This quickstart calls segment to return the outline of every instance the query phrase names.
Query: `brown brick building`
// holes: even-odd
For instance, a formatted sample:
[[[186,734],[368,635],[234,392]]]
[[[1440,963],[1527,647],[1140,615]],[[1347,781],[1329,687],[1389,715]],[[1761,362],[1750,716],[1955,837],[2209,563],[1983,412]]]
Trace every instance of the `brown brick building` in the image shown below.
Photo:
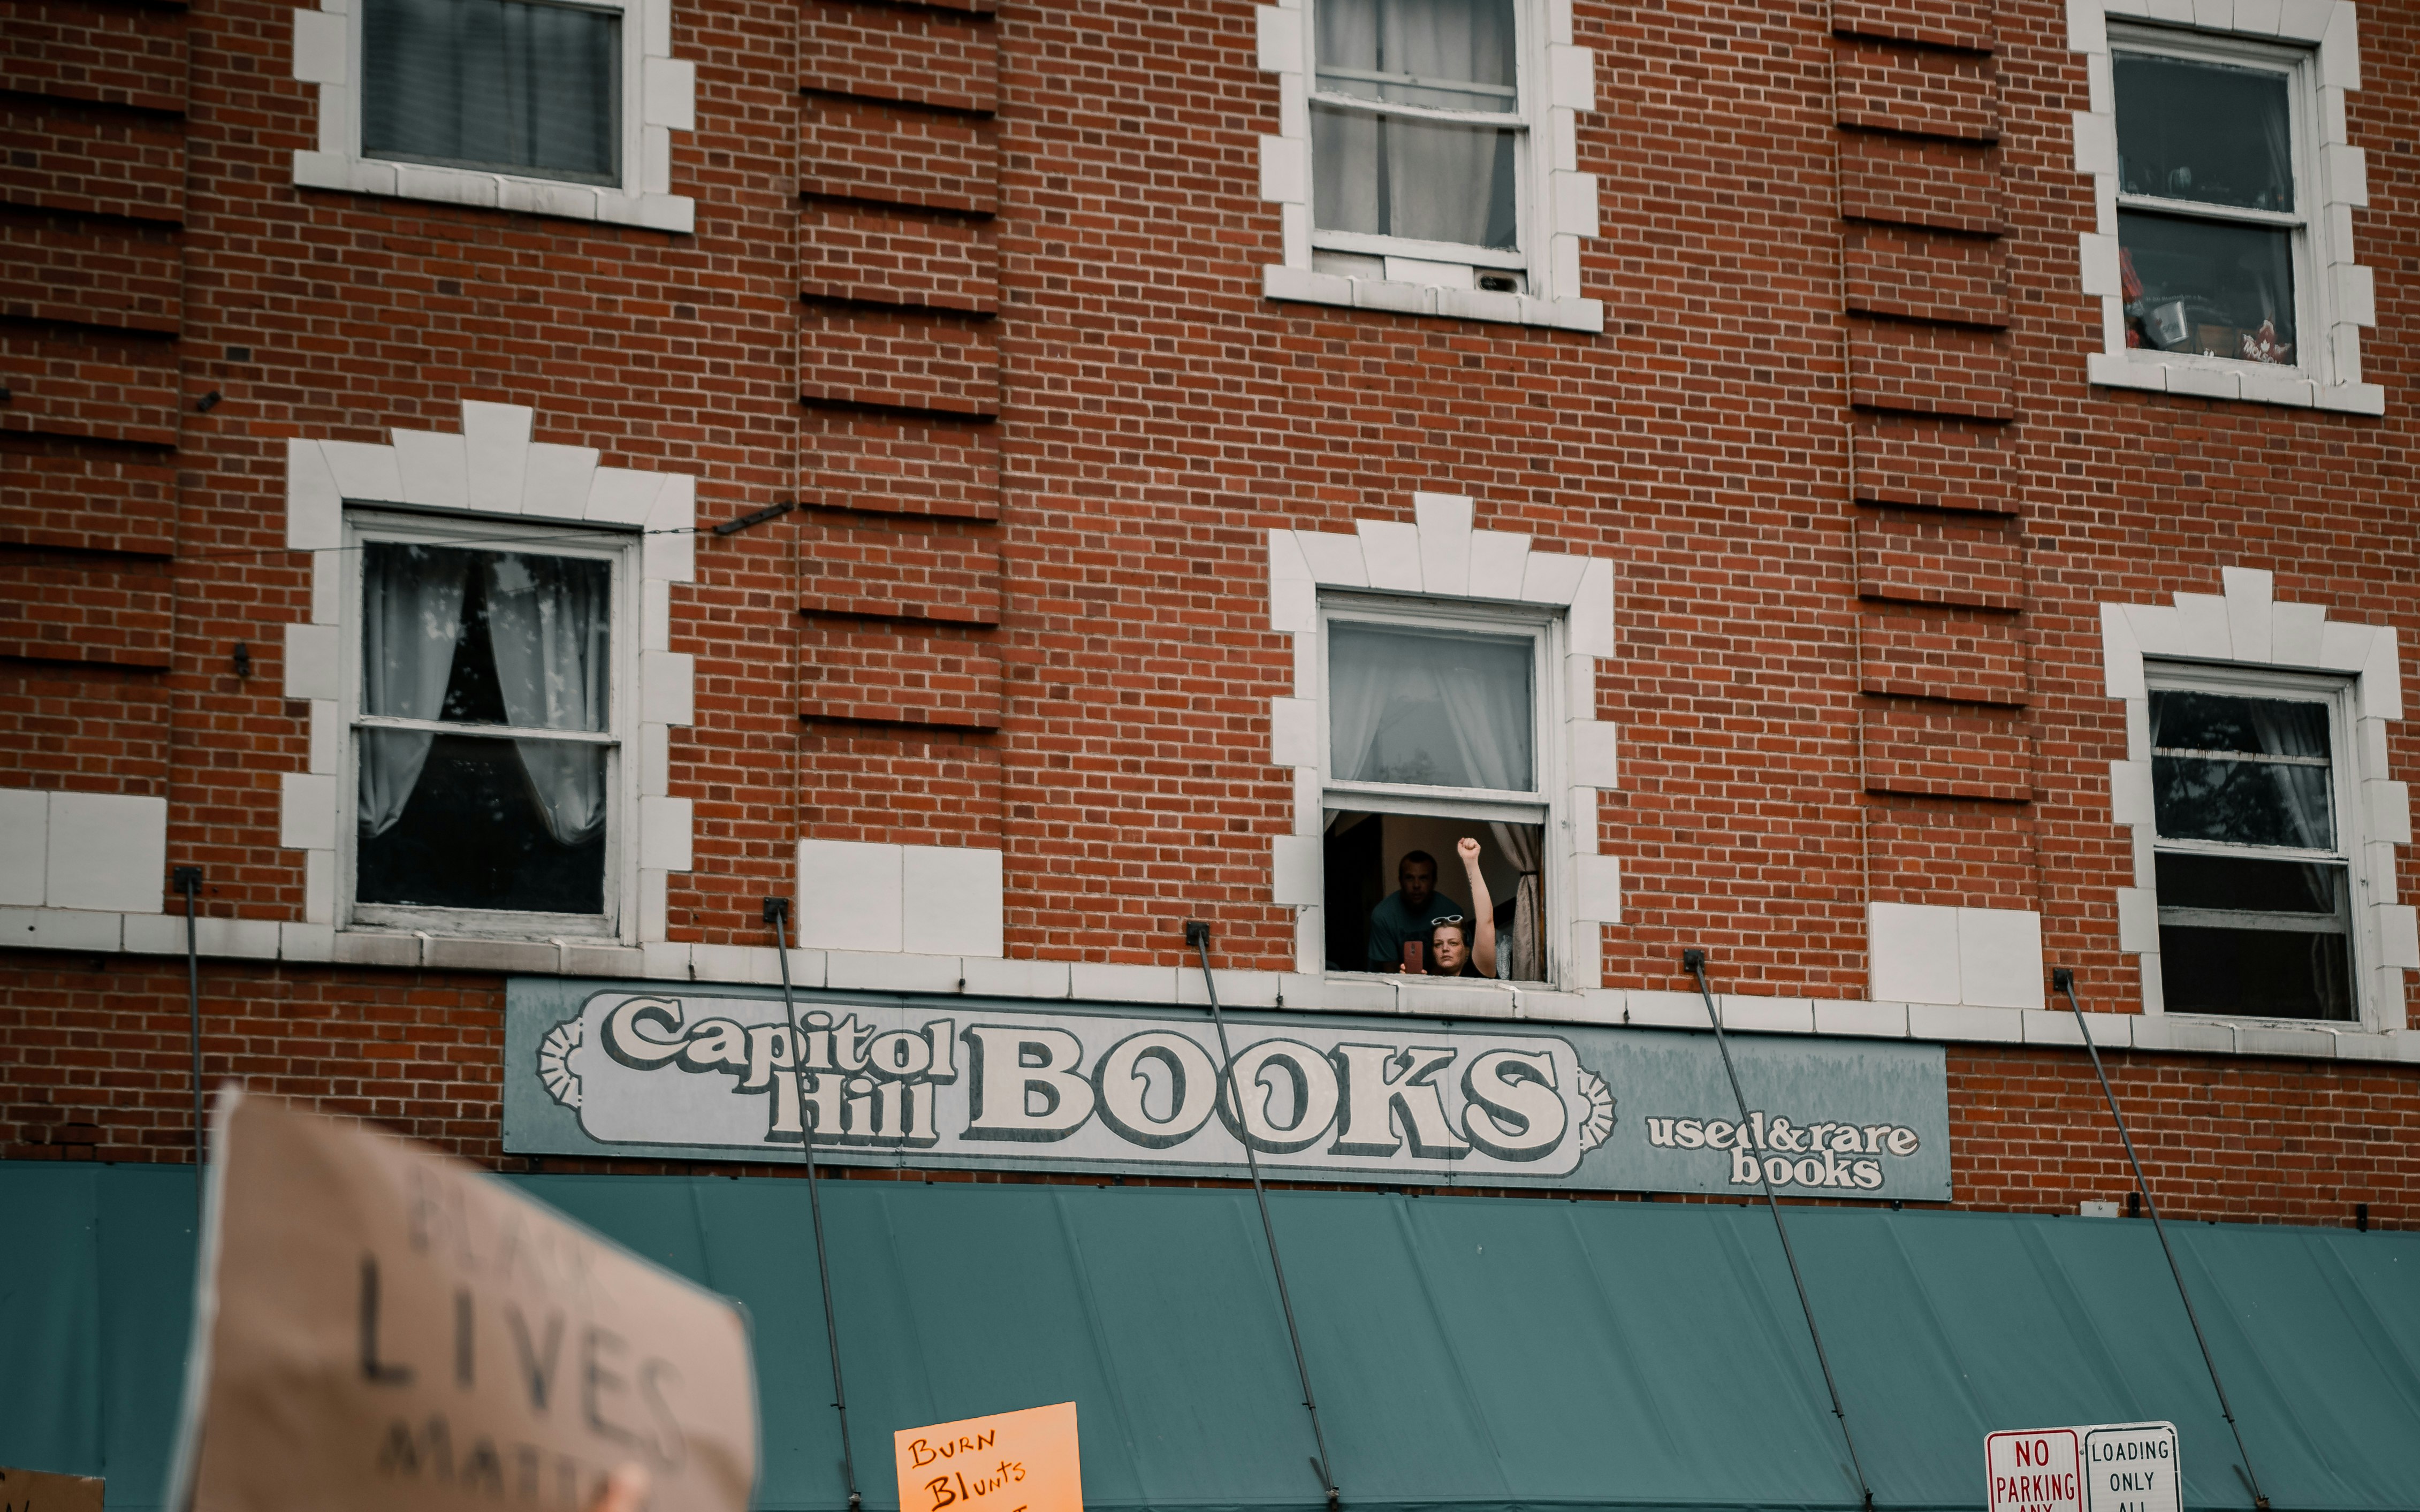
[[[2051,965],[2071,967],[2169,1202],[2193,1215],[2332,1225],[2412,1221],[2420,1085],[2400,658],[2414,582],[2401,286],[2420,232],[2395,192],[2413,172],[2412,18],[2350,0],[1636,7],[1567,0],[1191,6],[379,0],[330,8],[18,0],[6,23],[0,523],[9,576],[0,718],[0,1116],[10,1159],[188,1160],[183,901],[172,869],[197,866],[203,1066],[519,1167],[499,1119],[506,979],[768,984],[778,975],[761,900],[795,895],[801,990],[1145,1005],[1199,1001],[1181,924],[1204,918],[1231,1007],[1622,1026],[1703,1026],[1680,949],[1704,948],[1730,1023],[1760,1034],[1945,1044],[1956,1205],[2064,1212],[2129,1185]],[[1474,831],[1502,923],[1496,980],[1446,986],[1373,973],[1368,917],[1412,848],[1445,859]]]
[[[0,1211],[45,1213],[33,1254],[184,1252],[197,1076],[377,1119],[513,1175],[647,1248],[656,1193],[769,1222],[787,1196],[706,1176],[793,1174],[808,1139],[854,1172],[835,1227],[934,1202],[1163,1203],[1137,1231],[1178,1249],[1256,1150],[1301,1206],[1474,1193],[1453,1257],[1548,1222],[1512,1188],[1620,1198],[1782,1195],[1896,1210],[1807,1214],[1817,1312],[1855,1291],[1823,1235],[1969,1235],[1969,1259],[1857,1279],[1935,1299],[2027,1245],[2095,1249],[2127,1202],[2133,1181],[2055,970],[2069,970],[2164,1212],[2270,1228],[2187,1232],[2222,1294],[2241,1246],[2420,1221],[2420,1035],[2402,631],[2420,630],[2409,409],[2420,17],[2374,0],[5,0],[0,71]],[[1800,1482],[1623,1491],[1621,1504],[1831,1504],[1830,1423],[1808,1387]],[[0,1462],[171,1408],[62,1408],[1,1389]],[[2394,1330],[2361,1324],[2304,1385],[2249,1388],[2254,1442],[2307,1391],[2412,1404],[2346,1362]],[[770,1436],[765,1506],[837,1507],[821,1427]],[[817,1409],[824,1335],[767,1311],[766,1382]],[[1893,1420],[1849,1341],[1849,1421],[1907,1423],[2011,1362],[1905,1386]],[[2191,1415],[2168,1398],[1975,1408],[1982,1425]],[[1311,1374],[1337,1367],[1318,1327],[1360,1284],[1320,1275],[1343,1243],[1307,1258]],[[1701,949],[1748,1088],[1732,1103],[1683,951]],[[2234,1504],[2208,1412],[2184,1424],[2194,1504]],[[0,1339],[36,1338],[43,1292],[0,1262]],[[1965,1505],[1918,1475],[1882,1429],[1885,1504]],[[2211,1304],[2229,1362],[2283,1326],[2238,1298]],[[1210,1040],[1193,920],[1248,1049]],[[1674,1211],[1598,1202],[1567,1222],[1677,1233]],[[1352,1394],[1418,1370],[1373,1365],[1345,1393],[1339,1464],[1360,1488]],[[54,1448],[139,1489],[153,1449]],[[845,1335],[886,1266],[840,1260]],[[2291,1504],[2390,1504],[2312,1471]],[[2098,1350],[2174,1298],[2112,1301]],[[1763,1378],[1698,1333],[1710,1379]],[[1437,1290],[1474,1306],[1535,1277]],[[1867,1330],[1894,1372],[1924,1352]],[[1218,1102],[1224,1057],[1258,1103]]]

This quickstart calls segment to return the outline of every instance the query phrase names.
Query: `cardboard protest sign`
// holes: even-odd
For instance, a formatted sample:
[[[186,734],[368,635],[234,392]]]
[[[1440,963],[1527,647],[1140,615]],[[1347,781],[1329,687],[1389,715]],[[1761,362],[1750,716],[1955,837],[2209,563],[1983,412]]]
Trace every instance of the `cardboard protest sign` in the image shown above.
[[[635,1461],[652,1475],[651,1512],[746,1512],[757,1463],[756,1400],[746,1319],[736,1305],[627,1252],[463,1162],[391,1136],[228,1090],[217,1106],[193,1350],[169,1506],[199,1512],[442,1512],[476,1505],[484,1512],[582,1512],[614,1466]]]
[[[900,1512],[1082,1512],[1077,1409],[1069,1402],[898,1431],[893,1435]]]
[[[104,1512],[104,1482],[100,1478],[0,1467],[0,1512]]]

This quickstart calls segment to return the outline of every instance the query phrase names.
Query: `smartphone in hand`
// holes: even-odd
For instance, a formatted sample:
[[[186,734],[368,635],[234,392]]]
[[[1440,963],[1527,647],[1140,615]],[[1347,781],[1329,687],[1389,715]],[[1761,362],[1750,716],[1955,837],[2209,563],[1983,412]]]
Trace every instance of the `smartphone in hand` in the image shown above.
[[[1406,940],[1403,946],[1403,966],[1405,974],[1424,974],[1424,942],[1418,940]]]

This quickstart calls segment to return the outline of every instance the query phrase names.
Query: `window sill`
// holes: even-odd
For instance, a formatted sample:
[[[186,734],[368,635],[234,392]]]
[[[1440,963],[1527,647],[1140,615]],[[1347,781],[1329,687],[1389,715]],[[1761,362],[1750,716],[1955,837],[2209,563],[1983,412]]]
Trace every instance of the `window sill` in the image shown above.
[[[352,158],[331,152],[299,151],[293,155],[293,181],[297,186],[504,210],[687,234],[694,231],[694,202],[687,197],[427,165]]]
[[[1600,301],[1578,299],[1541,300],[1527,295],[1349,277],[1280,265],[1264,266],[1264,295],[1271,300],[1574,331],[1601,335],[1604,328],[1603,305]]]
[[[2088,380],[2095,385],[2374,416],[2384,414],[2384,387],[2371,383],[2320,384],[2293,368],[2267,374],[2254,365],[2177,356],[2164,359],[2098,351],[2088,355]]]

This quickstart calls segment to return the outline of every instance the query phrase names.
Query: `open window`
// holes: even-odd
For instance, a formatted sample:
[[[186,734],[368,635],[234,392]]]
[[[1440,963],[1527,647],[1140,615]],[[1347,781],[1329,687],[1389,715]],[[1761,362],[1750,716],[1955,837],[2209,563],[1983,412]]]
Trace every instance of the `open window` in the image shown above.
[[[1497,931],[1497,977],[1533,982],[1549,979],[1548,941],[1556,939],[1544,862],[1554,745],[1541,734],[1552,727],[1554,685],[1540,670],[1554,665],[1556,623],[1543,614],[1409,609],[1380,600],[1340,599],[1323,606],[1325,887],[1327,965],[1333,970],[1397,971],[1404,938],[1425,938],[1430,919],[1460,913],[1475,939],[1480,920],[1455,845],[1466,837],[1479,841],[1481,872]],[[1433,865],[1434,897],[1405,885],[1405,858],[1424,856]]]
[[[2168,1011],[2343,1022],[2358,1018],[2352,814],[2347,803],[2339,695],[2332,689],[2245,681],[2176,681],[2154,684],[2149,694],[2155,827],[2155,875],[2165,1008]]]
[[[554,935],[615,933],[625,812],[623,748],[627,548],[582,532],[491,532],[465,525],[365,517],[352,520],[356,645],[348,678],[349,918],[358,923],[471,933]]]

